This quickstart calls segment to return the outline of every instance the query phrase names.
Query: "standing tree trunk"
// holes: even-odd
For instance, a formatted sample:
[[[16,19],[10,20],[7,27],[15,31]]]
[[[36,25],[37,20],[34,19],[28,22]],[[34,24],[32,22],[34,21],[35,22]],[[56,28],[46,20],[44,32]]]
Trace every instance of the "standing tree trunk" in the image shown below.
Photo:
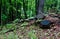
[[[13,21],[14,17],[13,19],[13,13],[12,2],[13,1],[9,0],[10,5],[9,12],[9,16],[10,14],[8,21],[9,22]]]
[[[2,0],[0,2],[1,7],[0,5],[0,7],[1,11],[0,16],[1,17],[2,11]],[[0,17],[0,26],[2,22],[2,20]]]
[[[27,13],[26,15],[27,8],[26,3],[25,5],[26,0],[23,0],[23,7],[25,18],[26,20],[27,18]]]
[[[21,19],[21,11],[20,12],[17,10],[21,10],[21,4],[22,3],[17,3],[16,5],[17,17],[17,18]]]
[[[44,12],[43,14],[44,10],[43,12],[44,4],[44,0],[36,0],[36,13],[37,11],[36,17],[37,19],[45,17],[44,16]]]

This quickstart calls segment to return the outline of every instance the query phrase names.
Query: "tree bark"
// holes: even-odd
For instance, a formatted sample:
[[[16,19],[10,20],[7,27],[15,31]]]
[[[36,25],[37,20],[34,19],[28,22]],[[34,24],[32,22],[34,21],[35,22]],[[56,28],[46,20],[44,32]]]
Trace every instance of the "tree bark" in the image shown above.
[[[44,10],[43,12],[44,4],[44,0],[36,0],[36,4],[37,2],[36,7],[36,13],[37,11],[36,17],[37,19],[45,17],[44,16],[44,12],[43,14]]]
[[[26,13],[27,7],[25,4],[25,0],[23,0],[23,7],[25,18],[26,20],[28,18]]]

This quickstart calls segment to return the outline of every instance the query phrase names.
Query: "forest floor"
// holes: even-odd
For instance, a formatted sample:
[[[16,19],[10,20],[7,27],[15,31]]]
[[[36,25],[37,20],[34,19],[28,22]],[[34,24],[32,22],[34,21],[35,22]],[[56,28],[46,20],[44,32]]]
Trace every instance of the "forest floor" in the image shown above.
[[[4,25],[3,29],[0,31],[0,39],[60,39],[60,27],[55,29],[42,29],[39,26],[33,24],[33,25],[30,26],[21,26],[21,24],[10,24],[9,26],[14,26],[12,28],[11,27],[5,27]],[[9,30],[9,28],[11,29],[14,29],[14,30],[8,31]],[[18,27],[17,29],[16,27]],[[60,26],[60,25],[59,25]],[[15,28],[15,29],[14,28]],[[8,31],[8,32],[7,31]]]

